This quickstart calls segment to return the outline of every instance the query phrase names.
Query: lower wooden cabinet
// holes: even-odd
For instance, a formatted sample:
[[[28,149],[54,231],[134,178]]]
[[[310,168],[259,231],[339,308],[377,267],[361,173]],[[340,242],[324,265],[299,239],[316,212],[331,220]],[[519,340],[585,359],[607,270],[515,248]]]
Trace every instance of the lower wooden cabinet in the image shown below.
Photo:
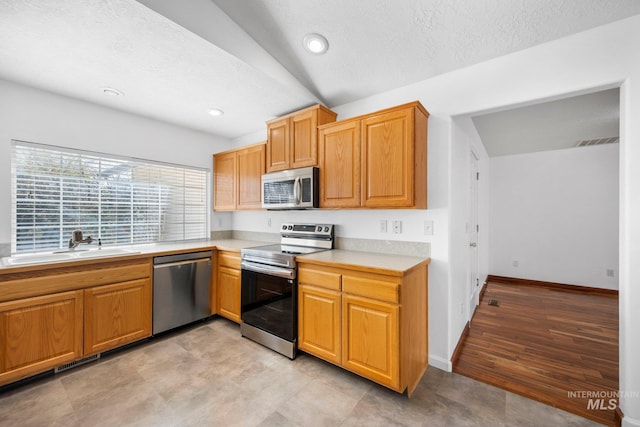
[[[152,291],[150,279],[142,279],[116,284],[89,288],[84,291],[84,356],[108,350],[150,336],[152,324]]]
[[[215,292],[217,299],[216,305],[218,314],[237,323],[241,323],[241,283],[240,254],[232,251],[219,251],[217,255],[216,292]]]
[[[348,268],[324,262],[318,264],[298,258],[299,285],[298,304],[299,323],[298,328],[299,349],[328,361],[399,392],[406,390],[411,395],[427,368],[428,346],[427,290],[427,263],[420,264],[406,271],[394,271],[382,272],[378,269],[359,268],[351,264]]]
[[[235,322],[240,323],[240,271],[226,267],[218,267],[218,284],[217,288],[218,302],[218,314]]]
[[[10,383],[119,346],[150,336],[152,314],[151,258],[60,267],[49,270],[22,271],[0,276],[1,298],[12,296],[12,300],[0,302],[0,385]]]
[[[82,357],[83,323],[83,291],[79,290],[17,300],[0,304],[0,384],[5,384],[54,368]]]
[[[299,301],[298,310],[299,319],[298,338],[298,349],[311,353],[336,364],[341,364],[341,327],[340,322],[341,306],[340,301],[341,297],[340,292],[307,285],[299,285],[298,290],[298,297]]]
[[[342,321],[343,340],[342,344],[343,350],[342,365],[348,369],[389,387],[396,389],[400,387],[399,340],[399,306],[366,298],[345,294],[342,298],[342,308],[343,312]]]

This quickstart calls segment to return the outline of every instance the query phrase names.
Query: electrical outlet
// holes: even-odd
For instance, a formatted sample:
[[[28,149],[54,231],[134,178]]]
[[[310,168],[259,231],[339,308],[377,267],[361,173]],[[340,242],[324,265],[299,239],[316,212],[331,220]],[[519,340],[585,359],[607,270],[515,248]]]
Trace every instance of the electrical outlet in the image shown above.
[[[431,220],[425,220],[424,223],[424,235],[433,235],[433,221]]]
[[[379,228],[381,233],[387,233],[387,220],[380,220]]]
[[[512,263],[513,267],[519,267],[519,262],[518,260],[514,260]]]
[[[402,232],[402,221],[400,220],[394,220],[393,223],[393,233],[396,234],[401,234]]]
[[[271,223],[271,218],[268,218],[267,221],[267,227],[270,228],[271,228],[272,222]]]
[[[606,272],[607,277],[614,277],[614,270],[612,269],[607,269]]]

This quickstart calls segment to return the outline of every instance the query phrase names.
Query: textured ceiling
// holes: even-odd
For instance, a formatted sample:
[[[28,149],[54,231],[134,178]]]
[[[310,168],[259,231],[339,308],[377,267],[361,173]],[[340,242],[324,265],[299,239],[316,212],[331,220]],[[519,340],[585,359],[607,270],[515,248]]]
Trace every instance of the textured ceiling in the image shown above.
[[[581,140],[619,137],[619,88],[589,94],[498,112],[476,116],[472,119],[490,157],[576,147]]]
[[[254,2],[248,8],[246,2],[234,0],[212,0],[304,84],[329,105],[339,105],[377,93],[409,84],[446,72],[510,53],[639,13],[640,1],[634,0],[370,0],[325,0],[321,1],[277,0]],[[329,52],[322,56],[307,55],[302,46],[303,35],[310,32],[322,33],[330,42]]]
[[[265,2],[228,0],[58,0],[54,1],[0,0],[0,78],[215,134],[233,138],[262,129],[267,119],[320,101],[332,107],[439,74],[640,13],[640,2],[636,0],[357,0],[270,0]],[[320,57],[303,51],[301,40],[307,32],[322,32],[330,41],[329,51]],[[105,86],[114,87],[126,94],[120,97],[105,96],[100,89]],[[212,119],[206,111],[215,106],[223,109],[226,115]]]

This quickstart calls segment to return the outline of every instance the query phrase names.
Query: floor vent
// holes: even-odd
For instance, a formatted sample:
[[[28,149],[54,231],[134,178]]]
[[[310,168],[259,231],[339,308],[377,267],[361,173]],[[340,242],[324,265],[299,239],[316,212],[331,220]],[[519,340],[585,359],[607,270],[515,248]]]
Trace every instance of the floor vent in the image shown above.
[[[86,358],[76,361],[65,364],[55,368],[54,371],[56,374],[76,367],[99,359],[100,358],[100,354],[96,354]]]
[[[615,143],[619,143],[619,137],[611,137],[609,138],[602,138],[598,139],[586,140],[579,141],[576,145],[576,147],[583,147],[588,146],[599,145]]]
[[[494,299],[490,299],[488,303],[488,305],[493,306],[499,307],[499,301]]]

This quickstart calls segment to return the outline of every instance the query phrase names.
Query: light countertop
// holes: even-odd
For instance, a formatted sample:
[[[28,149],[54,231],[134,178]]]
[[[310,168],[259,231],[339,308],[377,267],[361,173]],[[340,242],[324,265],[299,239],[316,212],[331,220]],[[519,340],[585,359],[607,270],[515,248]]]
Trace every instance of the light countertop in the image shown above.
[[[416,267],[430,262],[430,258],[408,256],[388,254],[353,251],[334,249],[335,250],[325,251],[297,257],[298,262],[305,262],[319,265],[362,268],[362,266],[372,271],[389,274],[399,273],[403,273]]]
[[[109,261],[140,258],[178,253],[188,251],[210,250],[214,249],[240,252],[241,249],[272,244],[267,242],[233,239],[222,239],[220,240],[205,240],[146,244],[126,246],[122,247],[135,252],[128,254],[121,254],[113,256],[54,261],[43,263],[9,265],[4,263],[0,263],[0,275],[29,270],[43,270],[49,268]],[[389,274],[403,273],[419,265],[430,262],[430,258],[384,254],[336,249],[296,257],[300,262],[347,267],[363,267],[370,270]],[[91,249],[96,249],[92,245]]]
[[[102,256],[81,258],[65,259],[35,263],[30,263],[8,264],[4,262],[0,262],[0,276],[17,272],[43,270],[51,268],[113,261],[127,259],[133,259],[146,258],[159,255],[165,255],[183,252],[187,252],[216,249],[234,251],[240,252],[241,249],[251,247],[270,244],[265,242],[233,239],[223,239],[221,240],[204,240],[133,245],[121,246],[120,248],[126,249],[132,251],[131,253],[119,254],[115,254],[111,256]],[[79,248],[84,249],[97,250],[96,245],[89,245]],[[104,246],[105,252],[109,249],[115,247],[109,246]],[[17,255],[17,257],[29,257],[29,254]]]

